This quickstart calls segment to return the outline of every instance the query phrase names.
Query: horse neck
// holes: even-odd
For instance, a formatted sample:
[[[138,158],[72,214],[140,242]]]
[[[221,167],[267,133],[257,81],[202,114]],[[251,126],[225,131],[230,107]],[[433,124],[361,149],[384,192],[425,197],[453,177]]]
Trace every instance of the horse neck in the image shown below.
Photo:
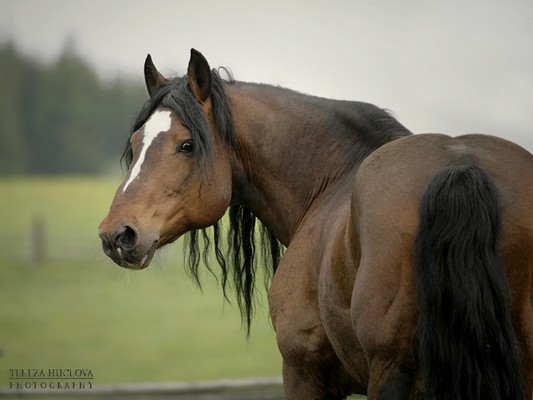
[[[360,117],[352,112],[360,103],[351,103],[317,98],[282,89],[267,86],[236,83],[227,88],[237,137],[237,144],[233,166],[233,195],[232,204],[242,205],[250,209],[284,245],[288,245],[297,228],[308,212],[318,201],[342,188],[349,194],[346,183],[340,183],[348,177],[352,177],[360,162],[373,149],[359,137],[357,122]]]

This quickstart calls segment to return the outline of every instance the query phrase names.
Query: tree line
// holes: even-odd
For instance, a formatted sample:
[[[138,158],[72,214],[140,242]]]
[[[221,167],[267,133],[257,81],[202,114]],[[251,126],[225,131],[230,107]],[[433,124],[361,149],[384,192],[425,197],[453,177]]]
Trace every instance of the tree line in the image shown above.
[[[123,79],[105,83],[88,63],[76,55],[72,48],[66,48],[60,57],[49,65],[21,54],[11,42],[0,46],[0,175],[38,174],[42,175],[83,173],[90,174],[106,172],[113,163],[117,163],[130,131],[133,119],[147,97],[144,87],[141,83]]]

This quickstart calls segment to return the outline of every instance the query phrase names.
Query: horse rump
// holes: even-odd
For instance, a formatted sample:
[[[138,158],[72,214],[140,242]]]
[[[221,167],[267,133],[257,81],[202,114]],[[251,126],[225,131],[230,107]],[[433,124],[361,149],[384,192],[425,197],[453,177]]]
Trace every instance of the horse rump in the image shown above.
[[[416,287],[420,318],[416,333],[419,360],[424,396],[429,399],[482,400],[524,400],[524,384],[521,374],[518,344],[510,317],[508,281],[498,254],[498,239],[501,222],[501,210],[495,185],[486,173],[479,167],[470,165],[451,165],[442,169],[433,177],[422,198],[420,212],[420,222],[415,245],[416,265]]]

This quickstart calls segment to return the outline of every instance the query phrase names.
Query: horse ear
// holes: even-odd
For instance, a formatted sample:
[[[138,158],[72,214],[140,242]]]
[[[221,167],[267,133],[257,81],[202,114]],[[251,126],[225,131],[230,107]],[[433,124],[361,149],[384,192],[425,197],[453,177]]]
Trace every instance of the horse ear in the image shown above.
[[[166,79],[156,68],[153,62],[150,54],[148,54],[144,65],[145,82],[150,97],[153,97],[160,87],[165,83]]]
[[[203,55],[198,51],[194,49],[191,49],[191,55],[188,67],[188,78],[190,87],[193,94],[198,101],[203,102],[209,97],[211,92],[212,78],[209,64]]]

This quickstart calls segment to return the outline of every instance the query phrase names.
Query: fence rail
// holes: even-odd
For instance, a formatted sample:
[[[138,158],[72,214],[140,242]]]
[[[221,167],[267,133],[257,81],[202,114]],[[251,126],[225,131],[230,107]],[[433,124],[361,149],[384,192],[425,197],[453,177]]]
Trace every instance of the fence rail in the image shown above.
[[[132,399],[137,400],[186,400],[285,400],[281,378],[274,377],[272,378],[262,378],[231,380],[223,380],[193,383],[144,383],[95,386],[91,389],[80,390],[76,389],[67,390],[53,389],[0,389],[0,397],[13,398],[64,399],[97,399],[120,400]]]

